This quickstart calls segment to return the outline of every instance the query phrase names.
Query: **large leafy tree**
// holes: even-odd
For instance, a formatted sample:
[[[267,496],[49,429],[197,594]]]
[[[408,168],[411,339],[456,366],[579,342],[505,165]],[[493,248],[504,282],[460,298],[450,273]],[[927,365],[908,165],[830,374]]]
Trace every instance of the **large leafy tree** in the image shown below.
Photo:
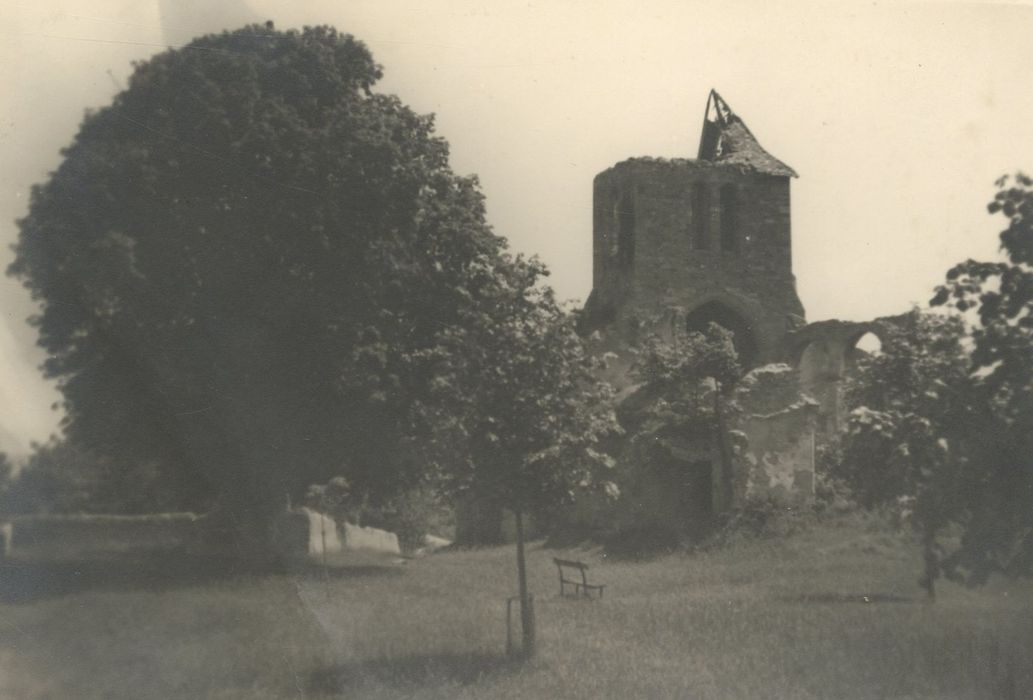
[[[1003,177],[997,182],[998,192],[988,206],[990,214],[1002,214],[1008,222],[999,239],[1006,259],[994,262],[966,261],[952,268],[931,303],[952,307],[968,315],[972,321],[972,369],[978,380],[983,422],[977,431],[978,467],[965,492],[965,503],[969,511],[961,549],[952,560],[978,582],[995,571],[1018,576],[1033,574],[1033,368],[1033,178],[1020,173],[1012,177]]]
[[[245,523],[264,524],[290,494],[334,474],[346,473],[353,487],[375,495],[394,493],[416,478],[411,453],[397,437],[409,424],[408,396],[422,396],[432,375],[427,353],[443,330],[477,315],[481,302],[466,281],[485,261],[498,268],[504,243],[487,228],[476,181],[458,177],[449,169],[447,144],[433,133],[432,117],[416,115],[396,98],[371,91],[382,73],[363,44],[326,26],[282,33],[267,25],[202,38],[138,65],[127,89],[107,108],[88,114],[57,172],[34,190],[9,272],[22,280],[42,306],[36,322],[40,344],[50,353],[44,369],[63,391],[68,439],[124,464],[147,462],[167,476],[178,507],[202,507],[220,498],[229,514]],[[358,382],[376,391],[350,391]]]

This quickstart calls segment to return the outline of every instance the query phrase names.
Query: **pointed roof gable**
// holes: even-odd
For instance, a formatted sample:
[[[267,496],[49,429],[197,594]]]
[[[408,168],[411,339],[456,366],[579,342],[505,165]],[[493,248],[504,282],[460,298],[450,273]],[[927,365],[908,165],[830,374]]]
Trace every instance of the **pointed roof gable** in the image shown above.
[[[742,120],[735,114],[724,100],[715,90],[711,90],[708,98],[698,155],[698,159],[720,164],[736,165],[759,173],[778,176],[797,177],[796,171],[768,153],[759,143]]]

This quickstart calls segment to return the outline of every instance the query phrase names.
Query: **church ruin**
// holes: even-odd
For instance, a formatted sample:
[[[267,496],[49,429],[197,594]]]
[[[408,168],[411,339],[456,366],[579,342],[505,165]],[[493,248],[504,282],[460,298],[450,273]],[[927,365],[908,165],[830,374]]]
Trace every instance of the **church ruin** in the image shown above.
[[[853,361],[857,341],[878,325],[835,321],[807,324],[793,276],[790,185],[797,172],[765,150],[745,124],[714,90],[708,101],[696,159],[629,158],[598,174],[594,181],[593,253],[593,288],[583,311],[582,328],[599,350],[614,358],[605,375],[627,401],[635,389],[629,371],[634,361],[633,348],[650,334],[671,338],[674,329],[703,330],[713,321],[732,332],[741,363],[748,372],[742,384],[754,387],[738,427],[748,440],[735,459],[735,474],[723,474],[712,436],[682,436],[647,454],[637,453],[627,458],[624,504],[629,524],[644,525],[643,519],[686,524],[707,518],[750,497],[774,497],[790,503],[808,502],[814,495],[815,448],[842,423],[842,381]],[[721,482],[735,484],[734,495],[722,495]]]

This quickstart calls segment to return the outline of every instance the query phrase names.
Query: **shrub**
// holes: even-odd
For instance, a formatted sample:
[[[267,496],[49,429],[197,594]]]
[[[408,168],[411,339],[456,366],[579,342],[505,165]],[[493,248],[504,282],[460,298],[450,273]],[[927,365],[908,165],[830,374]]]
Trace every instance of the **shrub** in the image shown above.
[[[787,537],[804,531],[815,522],[815,509],[808,505],[788,503],[783,499],[771,495],[750,498],[725,521],[705,543],[704,548],[725,546],[743,540],[766,538]]]
[[[425,535],[429,533],[452,539],[455,525],[453,511],[434,493],[428,489],[415,489],[404,493],[379,506],[365,506],[359,510],[359,524],[384,529],[395,533],[403,550],[412,551],[423,546]]]

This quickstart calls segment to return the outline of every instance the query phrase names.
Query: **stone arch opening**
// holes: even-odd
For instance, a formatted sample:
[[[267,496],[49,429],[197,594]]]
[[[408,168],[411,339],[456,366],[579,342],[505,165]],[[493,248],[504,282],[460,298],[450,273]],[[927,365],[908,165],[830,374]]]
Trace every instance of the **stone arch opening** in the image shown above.
[[[798,366],[801,386],[805,393],[817,400],[820,406],[818,427],[823,434],[829,436],[837,433],[843,411],[840,386],[844,371],[844,360],[841,342],[829,337],[820,337],[806,344],[801,354]]]
[[[878,335],[879,329],[875,324],[831,321],[812,324],[798,346],[799,357],[798,368],[802,389],[820,404],[820,429],[826,435],[832,435],[838,432],[844,423],[847,408],[844,402],[844,382],[855,370],[860,359],[868,354],[878,354],[881,350],[881,341]]]
[[[867,353],[873,355],[877,355],[882,354],[882,342],[880,337],[873,331],[868,331],[857,339],[853,344],[853,348]]]
[[[745,368],[750,368],[756,365],[758,350],[756,341],[751,324],[740,314],[728,306],[718,301],[712,301],[699,306],[686,316],[686,328],[688,332],[705,332],[710,323],[715,323],[730,331],[733,335],[733,342],[741,365]]]
[[[845,356],[845,366],[848,371],[856,367],[858,363],[862,358],[870,356],[877,356],[882,354],[882,342],[877,333],[871,330],[867,331],[848,340]]]

